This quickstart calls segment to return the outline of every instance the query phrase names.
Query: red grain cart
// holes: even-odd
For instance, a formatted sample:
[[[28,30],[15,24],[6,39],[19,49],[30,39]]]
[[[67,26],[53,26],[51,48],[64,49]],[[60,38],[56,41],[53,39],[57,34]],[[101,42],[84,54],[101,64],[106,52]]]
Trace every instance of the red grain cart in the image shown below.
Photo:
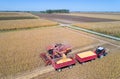
[[[53,66],[55,70],[59,71],[59,72],[63,70],[61,69],[67,67],[71,68],[74,67],[72,66],[76,64],[76,60],[74,58],[70,57],[69,56],[70,60],[65,62],[59,63],[56,62],[60,59],[52,60],[52,66]]]
[[[82,63],[93,60],[97,58],[97,54],[91,51],[87,51],[85,52],[79,53],[75,55],[75,59],[80,63],[82,64]]]

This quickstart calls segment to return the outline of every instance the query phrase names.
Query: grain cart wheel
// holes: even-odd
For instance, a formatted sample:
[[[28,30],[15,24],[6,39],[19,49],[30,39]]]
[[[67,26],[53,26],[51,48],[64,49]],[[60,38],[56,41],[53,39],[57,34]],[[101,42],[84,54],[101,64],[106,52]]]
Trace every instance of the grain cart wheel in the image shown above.
[[[71,65],[70,64],[69,69],[73,68],[73,65]]]
[[[86,62],[81,62],[82,65],[86,64],[84,63]]]
[[[91,63],[93,60],[90,60]]]
[[[61,68],[56,70],[59,72],[63,71],[62,70]]]

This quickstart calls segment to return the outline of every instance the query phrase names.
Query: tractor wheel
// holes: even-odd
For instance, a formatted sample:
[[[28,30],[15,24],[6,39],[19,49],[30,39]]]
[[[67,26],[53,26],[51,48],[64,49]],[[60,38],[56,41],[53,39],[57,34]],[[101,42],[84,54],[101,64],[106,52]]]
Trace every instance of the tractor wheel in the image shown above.
[[[102,55],[98,57],[101,58],[99,59],[103,58],[104,55]]]
[[[63,70],[61,69],[57,69],[58,72],[61,72]]]
[[[71,65],[70,64],[69,69],[73,68],[73,65]]]
[[[104,56],[108,55],[106,54],[108,53],[104,53]]]

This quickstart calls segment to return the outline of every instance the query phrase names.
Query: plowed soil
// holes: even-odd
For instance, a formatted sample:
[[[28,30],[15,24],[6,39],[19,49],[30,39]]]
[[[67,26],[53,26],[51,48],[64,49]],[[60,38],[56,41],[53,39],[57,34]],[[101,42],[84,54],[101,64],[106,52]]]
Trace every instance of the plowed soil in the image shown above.
[[[34,14],[40,17],[41,18],[43,18],[57,21],[59,22],[59,21],[55,19],[69,20],[70,21],[81,22],[107,22],[114,21],[118,21],[120,20],[111,19],[97,18],[89,17],[81,16],[67,15],[53,14]],[[64,22],[64,21],[63,20],[63,22]]]

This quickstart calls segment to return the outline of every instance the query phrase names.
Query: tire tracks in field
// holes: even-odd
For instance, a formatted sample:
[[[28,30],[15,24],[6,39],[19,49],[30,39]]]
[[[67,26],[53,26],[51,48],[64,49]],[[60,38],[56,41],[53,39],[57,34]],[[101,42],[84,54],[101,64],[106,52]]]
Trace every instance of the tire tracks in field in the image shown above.
[[[46,67],[41,67],[36,69],[31,72],[25,73],[14,78],[17,79],[30,79],[42,74],[46,73],[50,73],[49,72],[54,70],[55,69],[51,66],[44,66]]]

